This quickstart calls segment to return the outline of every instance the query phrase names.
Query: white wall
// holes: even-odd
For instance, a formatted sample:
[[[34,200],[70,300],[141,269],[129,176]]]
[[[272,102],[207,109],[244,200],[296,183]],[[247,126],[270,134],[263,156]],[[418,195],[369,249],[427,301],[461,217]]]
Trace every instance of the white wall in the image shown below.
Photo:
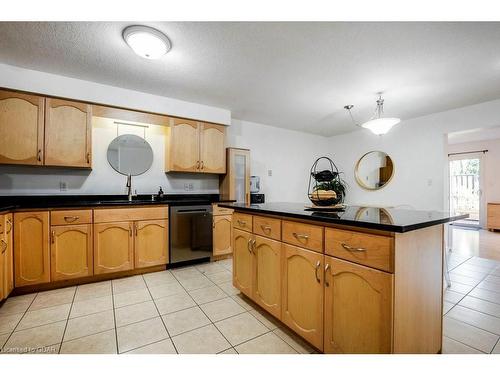
[[[383,136],[377,136],[366,130],[360,130],[356,132],[329,138],[328,143],[335,160],[346,174],[346,178],[349,184],[349,190],[347,194],[347,202],[351,204],[360,204],[390,206],[405,205],[418,209],[426,209],[443,210],[447,209],[447,187],[446,176],[447,150],[446,133],[476,128],[490,128],[500,125],[500,100],[488,102],[430,115],[402,122],[387,134]],[[377,191],[367,191],[358,186],[354,178],[354,167],[358,159],[365,153],[373,150],[379,150],[388,153],[394,161],[395,174],[393,179],[388,185]]]
[[[486,204],[489,202],[500,202],[500,139],[491,139],[493,140],[468,142],[453,144],[449,144],[447,148],[447,153],[468,152],[482,150],[488,150],[488,152],[482,155],[482,163],[480,168],[483,198],[481,203],[480,224],[484,228],[486,221]],[[446,189],[448,189],[448,185],[446,184]]]
[[[307,194],[310,168],[317,157],[328,155],[328,139],[324,137],[245,121],[233,119],[232,126],[228,128],[228,142],[232,147],[247,148],[251,150],[251,173],[261,177],[261,192],[266,193],[266,202],[308,202]],[[268,176],[268,170],[272,170],[272,176]]]

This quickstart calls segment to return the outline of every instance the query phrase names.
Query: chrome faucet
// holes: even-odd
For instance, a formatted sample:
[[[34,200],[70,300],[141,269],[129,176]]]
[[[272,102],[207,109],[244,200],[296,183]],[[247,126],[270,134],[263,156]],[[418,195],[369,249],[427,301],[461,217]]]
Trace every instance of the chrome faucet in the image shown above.
[[[128,201],[131,202],[132,200],[132,175],[129,174],[127,177],[127,181],[126,185],[128,197]]]

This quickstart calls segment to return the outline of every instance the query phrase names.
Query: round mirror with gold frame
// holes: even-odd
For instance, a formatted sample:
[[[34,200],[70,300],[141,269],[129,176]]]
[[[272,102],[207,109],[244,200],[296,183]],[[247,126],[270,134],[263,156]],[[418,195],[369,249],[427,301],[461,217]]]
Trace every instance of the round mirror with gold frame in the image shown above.
[[[394,165],[390,156],[382,151],[370,151],[362,156],[358,161],[355,167],[355,177],[358,184],[363,188],[367,190],[378,190],[385,186],[390,182],[394,175]]]

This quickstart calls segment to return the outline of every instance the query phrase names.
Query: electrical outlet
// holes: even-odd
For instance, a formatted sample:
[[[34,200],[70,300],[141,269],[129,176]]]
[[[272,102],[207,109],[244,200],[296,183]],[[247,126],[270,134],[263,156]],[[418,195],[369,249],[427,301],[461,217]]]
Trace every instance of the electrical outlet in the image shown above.
[[[64,181],[60,181],[59,184],[59,188],[61,192],[67,191],[67,182]]]
[[[273,171],[271,170],[266,171],[268,172],[268,176],[271,177],[272,177]]]

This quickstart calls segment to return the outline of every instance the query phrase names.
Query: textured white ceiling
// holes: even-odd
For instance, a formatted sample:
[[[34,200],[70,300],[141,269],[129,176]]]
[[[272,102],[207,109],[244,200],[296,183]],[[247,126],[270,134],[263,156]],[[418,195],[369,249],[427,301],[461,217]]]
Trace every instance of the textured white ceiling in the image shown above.
[[[29,23],[0,22],[0,62],[24,67],[229,109],[235,118],[324,135],[333,135],[356,130],[343,108],[345,104],[355,104],[353,114],[360,122],[371,116],[375,106],[375,92],[384,91],[386,114],[406,119],[494,99],[500,97],[500,23],[354,23],[350,22],[314,23],[288,23],[158,22],[144,23],[167,33],[173,44],[172,51],[161,60],[151,61],[136,56],[123,41],[121,35],[123,28],[135,22]]]

